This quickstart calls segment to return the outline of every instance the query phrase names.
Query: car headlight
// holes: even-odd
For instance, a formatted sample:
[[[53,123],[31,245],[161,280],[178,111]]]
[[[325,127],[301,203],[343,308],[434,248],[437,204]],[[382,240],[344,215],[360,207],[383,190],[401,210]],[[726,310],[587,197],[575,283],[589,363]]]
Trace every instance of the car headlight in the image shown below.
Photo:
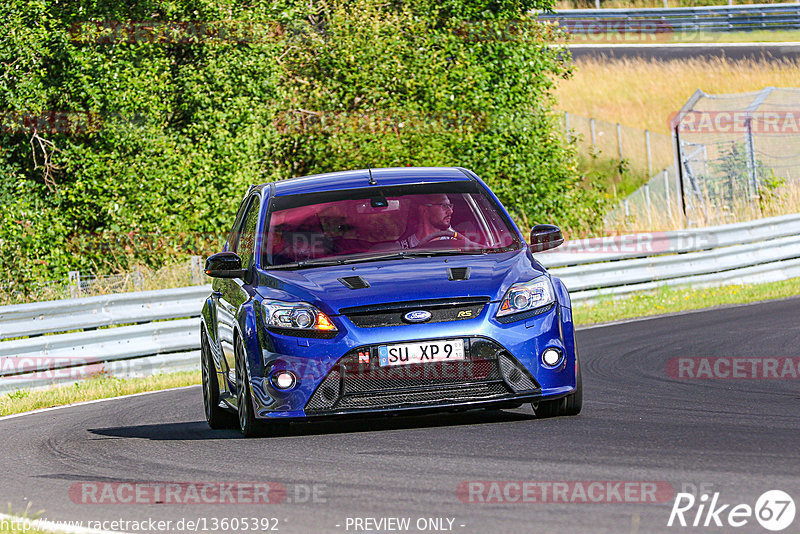
[[[501,303],[496,316],[501,317],[539,308],[553,303],[555,299],[551,281],[545,276],[540,276],[528,282],[514,284],[507,292]]]
[[[333,332],[338,330],[325,313],[310,304],[302,302],[298,303],[292,303],[277,301],[263,301],[262,305],[265,312],[265,321],[268,327],[296,330],[300,331]]]

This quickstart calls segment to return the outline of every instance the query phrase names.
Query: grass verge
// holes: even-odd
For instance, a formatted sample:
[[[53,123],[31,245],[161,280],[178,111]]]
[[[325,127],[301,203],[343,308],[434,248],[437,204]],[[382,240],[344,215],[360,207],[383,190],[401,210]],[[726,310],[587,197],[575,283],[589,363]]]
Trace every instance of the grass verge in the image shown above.
[[[800,295],[800,277],[784,281],[767,283],[703,288],[670,288],[666,286],[656,291],[636,293],[628,297],[616,299],[607,297],[590,304],[576,303],[573,307],[573,317],[576,324],[586,325],[616,321],[633,318],[700,309],[732,304],[740,304]]]
[[[44,408],[100,399],[198,384],[201,379],[199,370],[155,375],[147,377],[122,379],[108,376],[99,377],[75,383],[71,385],[39,390],[20,390],[0,396],[0,416],[9,415]]]

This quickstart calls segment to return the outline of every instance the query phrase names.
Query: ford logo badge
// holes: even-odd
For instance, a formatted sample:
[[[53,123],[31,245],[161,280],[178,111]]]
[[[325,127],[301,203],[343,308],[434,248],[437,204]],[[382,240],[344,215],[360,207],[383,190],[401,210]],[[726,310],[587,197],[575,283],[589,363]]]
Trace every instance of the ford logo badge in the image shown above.
[[[415,323],[419,323],[424,322],[429,320],[432,316],[431,312],[423,310],[418,310],[409,312],[404,315],[404,319],[408,322]]]

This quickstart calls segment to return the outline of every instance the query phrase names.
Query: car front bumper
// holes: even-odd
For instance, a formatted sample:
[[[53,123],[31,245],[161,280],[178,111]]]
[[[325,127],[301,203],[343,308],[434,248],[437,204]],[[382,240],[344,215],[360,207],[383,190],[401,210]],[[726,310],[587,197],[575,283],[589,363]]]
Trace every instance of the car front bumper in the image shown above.
[[[503,324],[494,319],[494,306],[488,304],[476,318],[451,322],[366,328],[357,327],[344,316],[334,318],[340,331],[331,339],[302,338],[262,331],[248,352],[252,393],[257,417],[261,419],[280,418],[295,419],[374,412],[476,408],[560,398],[574,391],[576,386],[576,354],[571,310],[557,303],[535,316]],[[417,364],[382,368],[377,363],[377,346],[386,344],[443,339],[463,339],[467,353],[464,361],[421,365]],[[277,389],[271,381],[272,374],[283,370],[291,371],[297,378],[296,386],[288,391]],[[541,363],[541,353],[548,348],[557,348],[565,354],[561,362],[553,369]]]

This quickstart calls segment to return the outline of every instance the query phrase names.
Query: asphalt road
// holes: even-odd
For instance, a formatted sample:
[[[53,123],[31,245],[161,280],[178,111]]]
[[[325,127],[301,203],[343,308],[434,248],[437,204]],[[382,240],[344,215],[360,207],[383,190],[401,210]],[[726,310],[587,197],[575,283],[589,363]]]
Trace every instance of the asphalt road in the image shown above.
[[[638,58],[655,59],[664,61],[671,60],[722,58],[733,60],[777,61],[782,59],[791,60],[800,59],[800,43],[767,43],[759,44],[741,43],[729,44],[723,43],[693,44],[654,44],[650,45],[634,44],[596,45],[590,44],[573,46],[569,47],[574,59],[605,57],[611,59],[623,59]]]
[[[753,505],[764,490],[783,489],[800,502],[800,379],[688,379],[669,376],[668,361],[676,357],[772,358],[800,356],[800,298],[581,330],[579,336],[585,383],[585,403],[582,415],[568,418],[537,420],[529,409],[319,423],[297,426],[281,437],[245,441],[232,431],[210,431],[203,420],[200,388],[190,388],[0,420],[2,441],[0,503],[18,513],[27,507],[50,520],[172,520],[205,518],[206,532],[219,520],[236,517],[272,517],[281,532],[378,532],[355,528],[354,518],[410,518],[413,533],[421,517],[453,519],[450,531],[469,533],[518,532],[699,532],[710,528],[667,528],[675,492],[701,486],[709,493],[719,492],[719,503]],[[118,483],[184,483],[180,499],[191,501],[186,483],[218,482],[279,483],[288,491],[281,504],[148,504],[146,495],[136,504],[101,504],[83,503]],[[455,491],[464,481],[503,481],[568,482],[570,489],[555,502],[475,503]],[[647,482],[659,485],[658,502],[584,502],[576,487],[587,489],[591,481]],[[767,532],[753,518],[736,532]],[[786,532],[798,532],[800,516]],[[685,515],[692,522],[697,506]],[[245,531],[229,526],[216,531]],[[614,491],[601,494],[618,501]],[[735,530],[711,528],[714,533]],[[314,487],[317,499],[307,495]],[[508,490],[511,500],[520,495]]]

